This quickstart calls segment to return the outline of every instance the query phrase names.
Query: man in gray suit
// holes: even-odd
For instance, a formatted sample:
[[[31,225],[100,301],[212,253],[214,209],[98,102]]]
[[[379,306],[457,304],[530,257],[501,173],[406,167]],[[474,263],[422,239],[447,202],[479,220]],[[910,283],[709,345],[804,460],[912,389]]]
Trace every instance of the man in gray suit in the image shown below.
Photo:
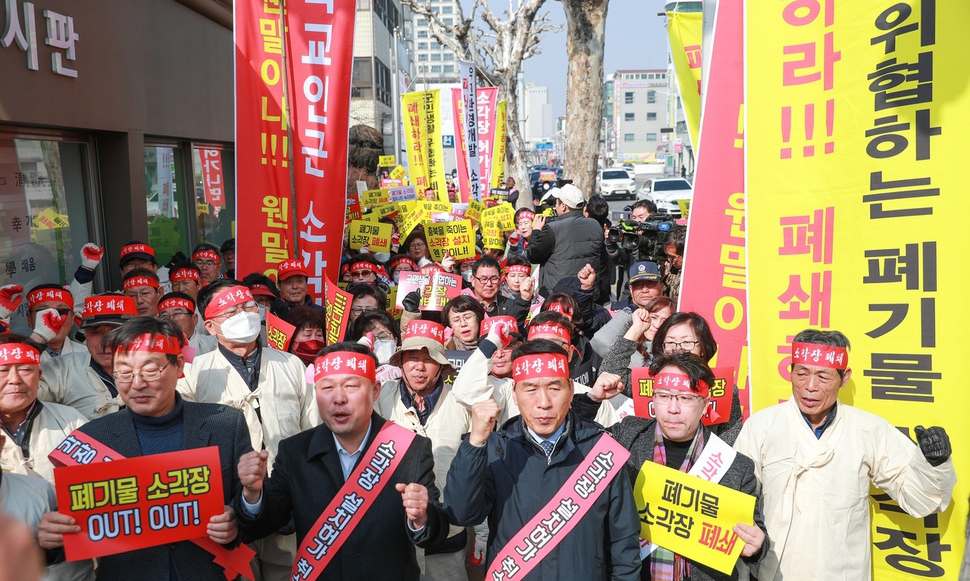
[[[171,322],[140,316],[130,320],[109,334],[106,339],[114,355],[113,376],[126,408],[85,424],[79,430],[128,458],[218,445],[226,511],[211,518],[207,525],[208,539],[223,545],[235,544],[238,534],[236,518],[228,504],[241,489],[235,468],[241,456],[253,449],[243,415],[238,411],[222,405],[186,402],[176,393],[176,383],[186,362],[180,352],[185,343],[181,330]],[[99,580],[125,580],[137,578],[143,581],[220,581],[225,579],[222,567],[214,563],[213,555],[191,542],[186,541],[102,557],[98,561],[97,576]],[[50,553],[62,547],[64,534],[81,532],[72,517],[56,512],[44,514],[38,529],[38,543]]]

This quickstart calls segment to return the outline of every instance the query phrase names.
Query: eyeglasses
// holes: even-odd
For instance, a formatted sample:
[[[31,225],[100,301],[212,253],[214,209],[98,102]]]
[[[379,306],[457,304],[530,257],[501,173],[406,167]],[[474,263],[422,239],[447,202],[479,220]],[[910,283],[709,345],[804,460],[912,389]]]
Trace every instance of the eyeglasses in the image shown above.
[[[242,311],[253,313],[259,311],[259,306],[256,302],[252,301],[239,306],[234,307],[224,312],[214,316],[212,319],[228,318],[233,316]]]
[[[193,314],[188,312],[182,311],[178,312],[164,312],[159,314],[157,318],[164,320],[173,320],[177,318],[184,317],[189,317]]]
[[[195,264],[200,267],[211,267],[216,266],[216,262],[212,260],[197,260],[199,261],[195,261]]]
[[[693,394],[683,393],[659,392],[655,391],[653,397],[654,403],[665,405],[669,405],[675,401],[680,405],[687,405],[695,403],[703,399],[702,397]]]
[[[138,371],[117,371],[112,374],[117,384],[128,384],[132,383],[136,375],[140,376],[143,381],[150,382],[159,380],[162,374],[171,364],[167,363],[161,367],[143,368]]]
[[[482,284],[498,284],[500,277],[494,275],[488,277],[478,276],[474,276],[475,279]]]
[[[380,309],[377,307],[352,307],[351,312],[355,318],[367,312],[375,312]]]
[[[685,352],[690,351],[701,342],[697,340],[684,340],[682,341],[666,341],[663,343],[665,350],[671,351],[675,349],[679,349]]]

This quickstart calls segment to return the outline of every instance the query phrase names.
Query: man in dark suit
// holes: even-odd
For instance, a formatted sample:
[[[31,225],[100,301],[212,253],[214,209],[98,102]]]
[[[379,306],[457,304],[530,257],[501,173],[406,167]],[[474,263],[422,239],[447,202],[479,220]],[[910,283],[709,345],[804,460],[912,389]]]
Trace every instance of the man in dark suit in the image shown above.
[[[323,512],[341,489],[378,434],[387,422],[373,411],[380,389],[374,378],[376,360],[370,350],[358,343],[338,343],[325,349],[313,365],[316,398],[323,424],[285,439],[280,444],[271,475],[266,480],[266,451],[249,453],[239,462],[239,478],[244,488],[235,505],[244,539],[260,538],[273,533],[292,518],[300,545]],[[430,440],[417,434],[387,484],[376,497],[319,576],[320,580],[365,579],[369,581],[418,580],[420,574],[413,545],[424,547],[441,542],[449,533],[446,518],[438,503],[439,493],[435,484]],[[335,357],[341,360],[336,369],[329,364]],[[346,364],[349,358],[356,362],[351,366]]]
[[[223,545],[234,543],[238,535],[236,519],[229,505],[241,487],[235,468],[241,456],[253,450],[244,418],[240,412],[222,405],[184,402],[176,391],[176,384],[185,363],[180,351],[185,343],[181,330],[171,322],[140,316],[127,322],[112,332],[105,340],[114,354],[113,371],[115,382],[126,408],[85,424],[79,429],[127,458],[218,445],[226,510],[209,521],[207,527],[208,539]],[[191,542],[185,541],[98,558],[97,579],[122,581],[137,578],[143,581],[221,581],[225,579],[222,567],[214,563],[213,555]],[[38,529],[38,542],[43,549],[54,550],[63,546],[63,535],[81,531],[72,517],[56,512],[44,514]]]

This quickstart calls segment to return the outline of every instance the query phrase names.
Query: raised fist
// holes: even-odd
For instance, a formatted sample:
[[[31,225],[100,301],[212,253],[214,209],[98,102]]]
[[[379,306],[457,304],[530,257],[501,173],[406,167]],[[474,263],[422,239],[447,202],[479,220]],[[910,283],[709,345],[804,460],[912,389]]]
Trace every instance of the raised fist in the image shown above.
[[[99,264],[104,256],[105,250],[104,248],[93,243],[87,243],[81,248],[82,267],[88,270],[94,270]]]
[[[23,286],[16,284],[9,284],[0,287],[0,319],[5,320],[9,319],[10,315],[18,309],[23,300]]]
[[[61,315],[55,308],[46,308],[37,313],[33,333],[39,336],[46,342],[52,341],[62,329],[69,319],[71,315]]]
[[[486,442],[488,437],[495,428],[500,410],[496,400],[489,399],[473,405],[471,411],[471,428],[469,438],[469,443],[477,447],[483,446]]]
[[[263,484],[267,474],[268,451],[264,450],[258,452],[252,451],[240,457],[237,470],[240,482],[243,487],[243,495],[246,501],[252,504],[258,502],[262,494]]]
[[[427,511],[429,499],[427,488],[420,484],[412,483],[406,485],[402,483],[397,483],[394,488],[402,495],[402,502],[409,522],[413,528],[419,530],[425,526],[427,522]]]

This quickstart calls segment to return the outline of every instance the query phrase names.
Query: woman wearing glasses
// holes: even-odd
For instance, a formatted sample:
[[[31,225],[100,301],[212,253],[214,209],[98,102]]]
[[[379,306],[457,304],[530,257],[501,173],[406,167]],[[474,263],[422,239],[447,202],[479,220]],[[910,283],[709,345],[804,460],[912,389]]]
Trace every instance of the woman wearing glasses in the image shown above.
[[[714,382],[714,375],[704,360],[688,350],[676,347],[678,353],[658,355],[651,364],[650,371],[654,381],[653,403],[656,419],[629,416],[606,430],[631,453],[626,463],[633,470],[627,471],[634,483],[644,463],[655,462],[682,472],[690,472],[695,465],[704,466],[709,455],[718,453],[723,460],[721,468],[702,478],[755,497],[754,526],[738,523],[732,530],[744,544],[740,559],[749,564],[759,561],[766,538],[761,499],[758,493],[753,461],[745,455],[735,452],[701,421],[709,400],[709,388]],[[722,573],[658,546],[642,542],[640,558],[644,559],[641,579],[689,581],[730,580],[739,578],[738,564],[730,575]],[[581,417],[589,417],[599,406],[589,406],[589,400],[602,400],[616,394],[621,388],[618,381],[609,387],[598,381],[585,402],[574,397],[573,410]],[[703,343],[698,337],[686,338],[686,333],[675,342]],[[666,334],[669,338],[684,329],[674,329]]]

